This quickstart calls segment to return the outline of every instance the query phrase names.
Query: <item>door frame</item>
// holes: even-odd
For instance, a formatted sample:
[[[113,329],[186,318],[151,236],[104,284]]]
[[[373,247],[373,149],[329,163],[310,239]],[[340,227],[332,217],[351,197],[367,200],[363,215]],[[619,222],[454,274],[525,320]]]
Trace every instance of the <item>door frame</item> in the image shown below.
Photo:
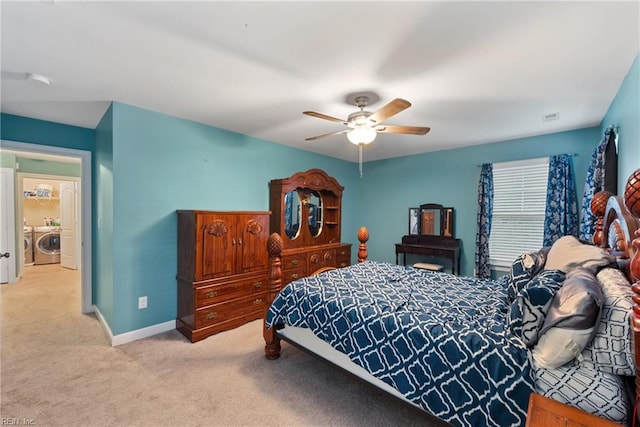
[[[8,252],[14,256],[2,260],[6,263],[7,283],[14,283],[17,279],[16,266],[16,261],[23,250],[23,243],[22,239],[19,246],[15,245],[17,241],[15,231],[15,210],[13,209],[14,191],[14,176],[13,169],[2,167],[0,171],[6,180],[6,189],[1,189],[3,199],[0,201],[2,205],[0,213],[0,226],[4,229],[0,232],[3,236],[3,240],[7,246],[2,245],[1,250]]]
[[[25,178],[28,179],[36,179],[54,181],[62,181],[75,183],[79,186],[80,190],[78,198],[82,199],[82,186],[81,177],[68,176],[62,175],[55,175],[16,171],[16,181],[17,195],[21,195],[25,189],[23,183]],[[76,222],[74,229],[75,236],[82,235],[82,218],[79,218]],[[80,267],[82,267],[82,252],[82,241],[79,240],[74,251],[80,259]],[[15,210],[17,218],[22,218],[24,215],[23,203],[16,203]],[[21,260],[18,272],[18,277],[24,276],[24,264]],[[17,242],[24,238],[20,227],[17,228],[20,233]],[[78,203],[76,207],[79,213],[80,206]],[[19,201],[21,197],[16,197],[15,200]],[[31,224],[35,227],[37,224]],[[81,199],[79,203],[83,203]]]
[[[92,176],[91,151],[19,142],[6,140],[2,140],[2,148],[9,150],[42,154],[79,158],[81,163],[80,192],[81,201],[80,205],[81,227],[81,313],[87,313],[94,312],[95,308],[92,302]],[[16,197],[9,201],[13,203],[12,211],[15,212]]]

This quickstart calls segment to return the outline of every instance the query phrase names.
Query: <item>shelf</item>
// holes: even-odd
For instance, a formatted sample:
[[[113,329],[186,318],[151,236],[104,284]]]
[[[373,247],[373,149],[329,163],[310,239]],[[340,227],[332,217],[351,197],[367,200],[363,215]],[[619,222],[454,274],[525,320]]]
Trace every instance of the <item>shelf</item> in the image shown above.
[[[59,197],[51,197],[33,196],[25,196],[24,199],[27,200],[59,200]]]

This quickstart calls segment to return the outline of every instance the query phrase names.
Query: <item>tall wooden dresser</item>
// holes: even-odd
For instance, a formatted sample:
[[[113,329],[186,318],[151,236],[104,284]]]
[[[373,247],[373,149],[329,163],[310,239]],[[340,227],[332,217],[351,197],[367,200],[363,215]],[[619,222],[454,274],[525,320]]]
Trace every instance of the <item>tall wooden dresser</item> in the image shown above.
[[[270,212],[222,212],[187,210],[178,210],[178,306],[177,329],[194,343],[218,332],[234,328],[252,320],[261,318],[266,308],[267,275],[269,266],[266,245],[269,234],[269,222]]]

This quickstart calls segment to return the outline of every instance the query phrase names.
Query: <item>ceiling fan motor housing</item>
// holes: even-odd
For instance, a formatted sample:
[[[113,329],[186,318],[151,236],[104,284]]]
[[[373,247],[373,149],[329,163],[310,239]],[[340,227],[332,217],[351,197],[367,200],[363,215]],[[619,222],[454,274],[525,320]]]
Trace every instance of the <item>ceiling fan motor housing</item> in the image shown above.
[[[367,125],[369,123],[368,119],[373,113],[366,111],[361,111],[351,113],[348,117],[347,121],[349,122],[349,126],[352,127]]]

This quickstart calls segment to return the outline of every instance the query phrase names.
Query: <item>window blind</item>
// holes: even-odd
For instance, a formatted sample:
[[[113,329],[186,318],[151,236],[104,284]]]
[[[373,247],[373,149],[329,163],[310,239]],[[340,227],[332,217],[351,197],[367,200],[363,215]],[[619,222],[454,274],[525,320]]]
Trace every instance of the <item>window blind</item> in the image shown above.
[[[524,252],[537,251],[542,247],[544,226],[549,158],[543,158],[517,162],[495,163],[493,170],[494,200],[489,246],[490,260],[492,266],[510,266],[517,256]]]

